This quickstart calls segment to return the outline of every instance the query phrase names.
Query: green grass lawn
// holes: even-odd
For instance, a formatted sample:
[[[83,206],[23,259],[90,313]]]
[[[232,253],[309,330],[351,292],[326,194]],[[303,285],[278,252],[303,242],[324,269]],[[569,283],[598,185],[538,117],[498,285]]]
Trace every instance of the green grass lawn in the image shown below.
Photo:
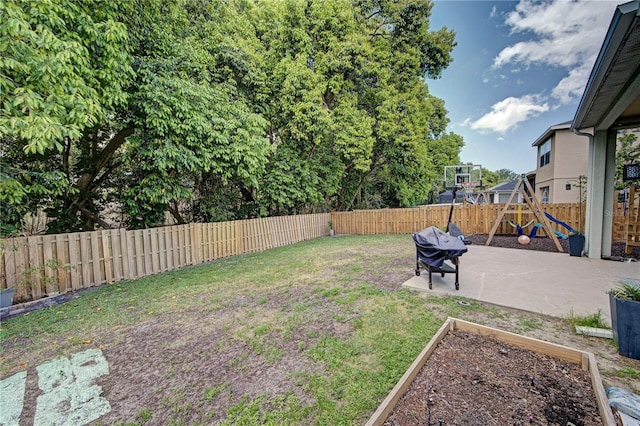
[[[4,377],[57,356],[66,356],[94,345],[103,347],[109,361],[109,351],[127,344],[127,338],[143,325],[161,334],[171,326],[187,330],[152,353],[174,387],[140,390],[154,394],[147,399],[162,401],[155,405],[141,405],[136,413],[119,412],[116,405],[110,423],[141,424],[151,420],[168,424],[207,424],[213,421],[223,424],[363,424],[449,315],[481,322],[490,318],[514,324],[515,331],[534,330],[543,326],[545,317],[503,309],[471,301],[463,306],[456,297],[439,298],[402,290],[400,285],[414,274],[415,247],[409,235],[396,236],[352,236],[318,239],[254,254],[238,256],[128,282],[121,282],[103,286],[63,305],[4,321],[0,330],[1,358],[0,374]],[[235,378],[242,378],[251,358],[285,373],[298,388],[250,394],[234,391],[235,381],[221,377],[206,383],[199,381],[198,373],[186,368],[170,368],[167,352],[187,344],[209,356],[223,357],[232,349],[243,348],[224,362]],[[197,346],[213,335],[218,339],[210,346]]]

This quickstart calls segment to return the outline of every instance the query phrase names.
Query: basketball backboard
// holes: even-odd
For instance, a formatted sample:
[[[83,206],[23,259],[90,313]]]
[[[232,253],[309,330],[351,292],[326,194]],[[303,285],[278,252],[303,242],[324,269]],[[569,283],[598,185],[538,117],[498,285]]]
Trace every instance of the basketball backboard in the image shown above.
[[[473,187],[482,187],[482,180],[481,165],[468,165],[445,166],[444,171],[444,185],[446,189],[461,188],[468,185],[463,184],[468,184]]]

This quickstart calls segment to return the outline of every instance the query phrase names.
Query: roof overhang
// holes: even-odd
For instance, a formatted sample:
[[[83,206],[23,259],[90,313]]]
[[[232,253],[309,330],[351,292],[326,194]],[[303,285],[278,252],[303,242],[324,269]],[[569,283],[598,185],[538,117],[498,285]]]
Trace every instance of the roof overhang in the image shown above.
[[[615,12],[601,49],[595,63],[571,126],[572,130],[591,128],[602,130],[617,126],[631,125],[640,122],[640,0],[636,0],[618,6]]]
[[[568,121],[563,123],[557,124],[550,127],[537,139],[532,144],[533,147],[540,145],[552,136],[555,132],[559,130],[570,129],[572,122]]]

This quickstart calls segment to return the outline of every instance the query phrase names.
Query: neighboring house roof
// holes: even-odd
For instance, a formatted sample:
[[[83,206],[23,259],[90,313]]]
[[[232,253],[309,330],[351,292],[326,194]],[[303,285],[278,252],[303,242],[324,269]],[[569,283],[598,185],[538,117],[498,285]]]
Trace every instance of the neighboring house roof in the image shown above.
[[[452,202],[453,198],[453,195],[451,190],[447,190],[447,191],[440,193],[437,198],[439,203],[448,203]],[[457,191],[456,194],[456,201],[462,201],[464,198],[464,191]]]
[[[504,182],[499,184],[492,187],[487,190],[489,192],[512,192],[516,186],[519,182],[518,180],[512,180],[514,181]]]
[[[618,6],[604,40],[603,45],[594,65],[572,124],[571,129],[583,129],[588,128],[607,129],[617,122],[624,122],[624,117],[631,117],[640,115],[640,68],[637,63],[640,56],[640,1],[636,0]]]
[[[562,123],[557,124],[550,127],[537,139],[532,144],[533,147],[541,145],[543,143],[553,135],[556,131],[561,130],[570,129],[572,121],[567,121]]]

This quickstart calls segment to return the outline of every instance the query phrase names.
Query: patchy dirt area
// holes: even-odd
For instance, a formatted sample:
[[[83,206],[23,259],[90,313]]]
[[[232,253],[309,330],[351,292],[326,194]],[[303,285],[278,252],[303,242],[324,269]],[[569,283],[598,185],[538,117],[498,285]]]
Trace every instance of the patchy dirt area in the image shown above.
[[[206,294],[179,294],[187,305],[161,313],[143,312],[140,320],[134,324],[111,325],[82,331],[82,336],[60,335],[35,348],[28,334],[3,341],[0,356],[2,379],[21,371],[27,371],[24,406],[19,424],[32,424],[36,416],[37,403],[42,396],[36,367],[42,363],[60,356],[69,356],[87,348],[99,348],[109,365],[109,373],[95,380],[112,410],[92,424],[215,424],[229,420],[229,412],[242,401],[262,401],[263,405],[275,411],[282,407],[281,395],[287,395],[309,410],[322,410],[309,391],[307,377],[316,373],[324,374],[323,365],[310,356],[308,350],[325,338],[348,339],[355,331],[361,314],[354,305],[333,297],[332,288],[358,287],[364,284],[384,293],[401,292],[401,284],[414,275],[415,250],[413,242],[408,236],[406,242],[356,248],[339,246],[324,265],[305,270],[294,277],[282,277],[283,284],[260,289],[260,275],[253,277],[255,285],[240,286],[232,297],[222,295],[214,282]],[[418,304],[423,309],[442,319],[450,316],[594,353],[605,385],[622,387],[640,394],[640,382],[634,374],[640,373],[640,361],[620,357],[611,341],[578,335],[561,319],[473,301],[467,305],[459,304],[455,297],[444,300],[424,294]],[[490,387],[498,378],[496,368],[504,369],[498,394],[509,395],[507,387],[538,391],[542,395],[552,384],[541,368],[543,360],[517,361],[514,366],[533,365],[526,370],[507,373],[503,367],[487,367],[495,376],[481,380]],[[458,355],[447,354],[442,364],[462,370],[470,368],[451,362],[462,358]],[[472,379],[469,390],[475,391],[467,399],[470,404],[487,393],[478,389]],[[491,246],[512,243],[516,238],[497,236]],[[466,342],[464,352],[470,356],[480,352],[472,342]],[[491,422],[476,416],[479,424],[517,424],[514,420]],[[373,411],[362,410],[358,424],[363,424]],[[465,404],[459,402],[443,411],[448,415]],[[516,377],[533,373],[533,385]],[[299,424],[314,424],[312,414]],[[517,378],[511,384],[504,382],[506,375]],[[434,408],[451,399],[443,396]],[[478,236],[471,236],[475,244],[481,244]],[[558,371],[564,375],[560,364],[556,364]],[[535,420],[544,418],[535,413]],[[444,425],[457,423],[445,421]]]
[[[484,337],[455,330],[445,336],[396,405],[384,424],[409,426],[414,425],[437,424],[439,419],[446,425],[563,425],[590,426],[601,425],[595,394],[592,388],[588,372],[582,370],[580,366]]]
[[[94,335],[89,346],[98,345],[109,362],[110,372],[96,381],[111,406],[111,412],[101,417],[96,424],[107,425],[136,420],[145,411],[154,415],[142,425],[161,425],[172,419],[182,424],[215,424],[225,420],[227,411],[241,399],[252,399],[267,395],[293,394],[304,405],[315,404],[305,389],[305,375],[317,372],[318,367],[304,352],[324,335],[346,336],[353,331],[350,321],[335,321],[336,316],[354,315],[343,310],[343,306],[330,302],[311,289],[298,288],[285,292],[270,293],[266,304],[258,298],[239,297],[222,310],[201,309],[159,316],[134,326],[119,328]],[[556,363],[518,349],[508,349],[508,358],[486,342],[474,342],[464,337],[462,353],[446,352],[430,361],[443,375],[468,370],[460,380],[471,379],[465,383],[451,381],[452,388],[448,390],[438,386],[432,396],[436,402],[433,415],[446,419],[444,425],[555,424],[543,421],[545,412],[533,411],[532,406],[539,403],[560,414],[568,408],[549,396],[545,399],[544,388],[556,395],[568,382],[578,386],[578,376],[563,363]],[[611,341],[577,335],[560,319],[489,305],[482,310],[461,305],[453,315],[466,320],[595,353],[605,387],[617,386],[640,392],[638,380],[618,375],[621,370],[640,371],[640,361],[620,357]],[[280,306],[299,303],[313,304],[313,314],[308,314],[307,327],[294,330],[291,338],[283,339],[276,333],[267,333],[259,338],[270,341],[263,349],[233,336],[244,332],[242,323],[250,317],[259,322],[250,312],[259,312],[263,315],[277,315]],[[36,401],[42,394],[30,364],[24,407],[20,424],[32,424],[36,414]],[[486,399],[488,391],[505,399],[500,401],[505,410],[514,409],[525,421],[518,423],[516,419],[482,412],[478,402]],[[425,297],[424,307],[444,316],[451,313],[437,298]],[[57,342],[38,355],[53,358]],[[20,349],[8,341],[3,348],[4,353]],[[531,389],[524,376],[532,374],[535,379]],[[492,352],[500,354],[479,359],[475,356]],[[477,422],[473,423],[467,415],[476,413]],[[23,354],[23,362],[30,363],[30,354]],[[512,398],[527,399],[511,405]],[[530,414],[539,421],[528,423]],[[594,423],[573,421],[575,425]],[[67,337],[61,337],[59,344],[63,345]],[[588,404],[579,410],[591,410]],[[492,361],[502,363],[497,368]],[[587,392],[588,385],[579,392]]]

